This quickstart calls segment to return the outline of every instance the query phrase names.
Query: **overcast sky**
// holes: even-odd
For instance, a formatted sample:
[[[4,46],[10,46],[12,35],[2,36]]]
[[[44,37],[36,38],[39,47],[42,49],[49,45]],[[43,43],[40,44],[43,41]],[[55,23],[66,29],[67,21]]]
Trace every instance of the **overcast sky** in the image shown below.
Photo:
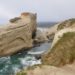
[[[47,22],[54,21],[60,21],[70,18],[75,18],[75,0],[0,0],[0,24],[3,23],[7,22],[8,20],[9,19],[16,16],[20,15],[21,12],[26,12],[24,11],[30,12],[37,13],[38,17],[38,21],[43,21]]]

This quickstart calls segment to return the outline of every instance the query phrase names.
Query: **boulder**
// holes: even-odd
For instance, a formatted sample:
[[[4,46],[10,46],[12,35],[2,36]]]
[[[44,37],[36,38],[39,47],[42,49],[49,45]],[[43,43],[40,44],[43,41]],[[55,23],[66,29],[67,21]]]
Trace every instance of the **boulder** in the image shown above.
[[[30,13],[22,13],[21,16],[15,18],[10,20],[8,24],[5,26],[0,27],[0,56],[12,55],[12,54],[17,52],[23,49],[24,47],[26,49],[32,47],[33,45],[33,38],[35,37],[36,27],[36,14]]]
[[[42,58],[42,62],[43,64],[47,64],[55,66],[62,66],[63,65],[72,63],[75,59],[75,28],[67,28],[63,29],[56,33],[54,40],[55,40],[54,43],[54,44],[49,51],[43,54],[41,58]]]
[[[46,36],[46,31],[49,29],[45,28],[40,28],[42,27],[38,28],[37,27],[36,36],[34,40],[34,43],[38,43],[36,44],[41,43],[48,41],[47,34]]]

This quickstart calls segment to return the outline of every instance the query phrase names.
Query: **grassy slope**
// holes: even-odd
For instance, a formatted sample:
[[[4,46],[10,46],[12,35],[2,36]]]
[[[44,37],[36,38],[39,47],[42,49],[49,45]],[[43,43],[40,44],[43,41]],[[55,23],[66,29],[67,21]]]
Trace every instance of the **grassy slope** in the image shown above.
[[[58,40],[58,41],[50,51],[46,54],[42,56],[42,60],[43,64],[47,64],[55,66],[59,66],[64,65],[70,63],[72,63],[75,58],[75,32],[69,32],[67,33],[66,33],[62,36],[60,40]]]
[[[67,20],[59,24],[57,30],[60,30],[71,26],[75,26],[75,19],[73,18],[68,20]]]

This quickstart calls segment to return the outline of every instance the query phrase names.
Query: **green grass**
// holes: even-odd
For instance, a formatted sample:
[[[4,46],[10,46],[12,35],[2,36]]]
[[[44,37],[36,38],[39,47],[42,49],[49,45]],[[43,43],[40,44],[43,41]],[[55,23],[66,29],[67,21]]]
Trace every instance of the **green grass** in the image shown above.
[[[68,20],[67,20],[58,25],[57,31],[58,30],[60,30],[68,27],[73,26],[74,23],[75,25],[75,19],[73,18]]]
[[[67,32],[69,33],[64,33],[64,34],[58,41],[54,46],[47,54],[42,56],[42,60],[43,64],[47,64],[55,66],[59,66],[64,65],[70,63],[72,63],[75,59],[75,32]]]

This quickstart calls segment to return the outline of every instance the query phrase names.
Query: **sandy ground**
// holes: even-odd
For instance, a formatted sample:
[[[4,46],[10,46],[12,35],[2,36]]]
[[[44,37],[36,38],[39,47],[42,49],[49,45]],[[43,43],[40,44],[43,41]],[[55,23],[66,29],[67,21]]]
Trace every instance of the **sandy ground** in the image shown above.
[[[60,67],[49,66],[45,65],[40,67],[38,67],[32,70],[29,70],[27,73],[27,75],[75,75],[75,62],[72,64],[66,65],[62,67],[58,68]]]

